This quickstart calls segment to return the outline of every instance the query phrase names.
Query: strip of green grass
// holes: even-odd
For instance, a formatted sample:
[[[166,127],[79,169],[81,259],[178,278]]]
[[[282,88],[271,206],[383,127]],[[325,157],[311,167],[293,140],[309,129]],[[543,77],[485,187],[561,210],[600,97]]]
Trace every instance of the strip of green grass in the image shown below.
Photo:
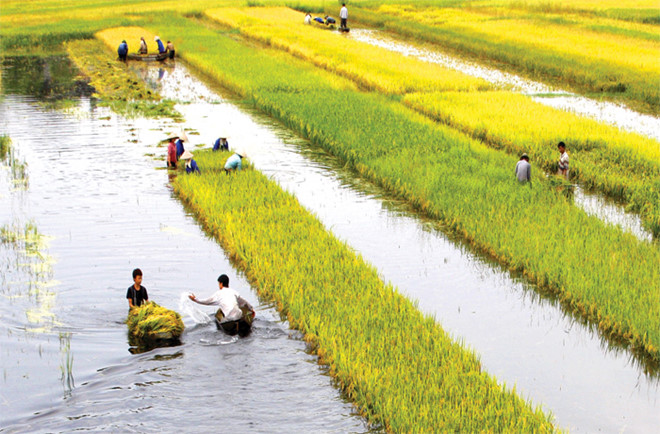
[[[620,337],[656,360],[660,359],[660,284],[660,252],[655,245],[640,240],[585,214],[540,179],[530,189],[521,187],[513,179],[513,169],[517,158],[499,153],[446,127],[441,127],[397,103],[380,96],[357,92],[337,78],[292,58],[234,41],[235,34],[204,29],[197,21],[168,19],[159,29],[168,29],[186,37],[178,43],[179,53],[192,64],[223,85],[252,100],[257,107],[281,120],[295,130],[334,153],[364,175],[417,205],[423,212],[444,222],[457,233],[510,268],[524,273],[530,280],[555,293],[573,310],[590,319],[605,333]]]
[[[179,175],[174,182],[175,190],[194,212],[207,231],[219,241],[258,289],[261,296],[275,300],[292,325],[305,333],[319,357],[368,419],[393,432],[429,432],[444,431],[467,432],[546,432],[554,430],[546,415],[530,406],[483,371],[475,355],[450,339],[432,318],[423,316],[415,305],[379,279],[377,271],[331,234],[290,195],[258,172],[248,169],[227,176],[222,169],[227,153],[196,152],[196,159],[204,169],[201,175]]]

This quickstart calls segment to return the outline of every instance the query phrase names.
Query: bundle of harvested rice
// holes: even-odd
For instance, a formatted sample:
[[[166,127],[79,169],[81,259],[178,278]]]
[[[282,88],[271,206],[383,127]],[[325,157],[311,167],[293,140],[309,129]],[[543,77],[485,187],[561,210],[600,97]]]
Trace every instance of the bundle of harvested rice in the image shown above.
[[[165,339],[178,339],[184,330],[184,325],[180,315],[176,312],[160,306],[153,302],[150,302],[139,307],[135,307],[130,310],[128,317],[126,321],[131,335],[140,338]]]

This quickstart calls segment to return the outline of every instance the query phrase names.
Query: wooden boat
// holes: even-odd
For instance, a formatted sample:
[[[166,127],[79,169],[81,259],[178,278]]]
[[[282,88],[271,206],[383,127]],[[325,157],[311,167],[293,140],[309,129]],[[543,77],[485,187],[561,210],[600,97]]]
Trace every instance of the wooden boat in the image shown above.
[[[127,54],[127,60],[150,61],[162,61],[168,58],[169,53],[165,52],[166,53],[156,53],[141,55],[143,54],[131,53]]]
[[[223,312],[219,308],[216,313],[215,318],[218,330],[222,330],[232,336],[237,334],[240,336],[245,336],[250,333],[254,317],[251,311],[246,307],[242,307],[243,317],[237,320],[231,321],[225,321]]]

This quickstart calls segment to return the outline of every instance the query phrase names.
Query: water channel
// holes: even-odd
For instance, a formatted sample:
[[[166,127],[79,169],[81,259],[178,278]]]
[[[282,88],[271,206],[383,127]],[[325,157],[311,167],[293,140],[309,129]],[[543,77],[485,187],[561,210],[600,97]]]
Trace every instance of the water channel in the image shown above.
[[[660,141],[660,119],[651,115],[641,114],[622,105],[605,101],[596,100],[575,94],[509,73],[467,61],[439,52],[436,48],[430,49],[416,46],[393,38],[380,31],[367,29],[351,29],[347,36],[359,41],[393,51],[428,62],[438,64],[487,81],[501,88],[508,88],[515,92],[528,95],[538,102],[561,110],[573,112],[579,115],[612,125],[624,130],[637,133]]]
[[[149,155],[162,153],[156,145],[166,130],[177,128],[169,122],[121,119],[83,95],[66,114],[41,107],[42,97],[53,93],[37,83],[59,81],[50,76],[61,59],[43,65],[36,61],[30,90],[11,80],[25,62],[7,63],[3,69],[3,97],[0,101],[0,133],[11,136],[16,160],[27,167],[26,183],[16,182],[9,167],[0,163],[0,226],[20,231],[32,225],[48,238],[32,247],[10,242],[0,243],[0,264],[3,276],[0,288],[0,432],[68,432],[75,431],[130,432],[321,432],[368,432],[370,428],[338,391],[310,353],[298,333],[289,329],[273,308],[261,301],[215,242],[207,237],[171,193],[167,171],[159,170],[164,164]],[[127,313],[126,288],[132,283],[131,270],[140,266],[151,299],[164,306],[178,311],[181,292],[193,291],[201,295],[215,291],[217,274],[228,273],[231,285],[258,308],[253,334],[237,340],[218,332],[213,324],[197,324],[186,316],[183,345],[131,354],[124,322]]]
[[[29,188],[1,195],[2,223],[31,218],[42,232],[53,237],[47,252],[54,258],[48,291],[53,293],[51,330],[38,332],[21,314],[33,304],[27,284],[25,299],[2,298],[3,365],[2,414],[13,415],[0,426],[36,426],[55,431],[73,427],[99,427],[148,431],[164,427],[200,427],[200,431],[218,430],[212,403],[224,406],[222,423],[242,431],[363,431],[367,429],[304,350],[304,345],[268,305],[260,305],[255,332],[247,340],[230,341],[211,326],[188,323],[182,346],[133,355],[127,352],[124,296],[132,267],[141,266],[153,299],[174,309],[183,290],[211,291],[216,274],[231,267],[215,242],[208,240],[171,195],[163,162],[145,154],[165,155],[155,143],[176,125],[141,120],[125,121],[82,100],[78,113],[64,114],[43,110],[27,97],[10,96],[1,101],[2,133],[10,135],[30,168]],[[615,347],[562,311],[553,300],[541,298],[528,285],[444,235],[437,227],[344,168],[331,156],[294,135],[271,119],[226,99],[194,77],[180,63],[173,67],[144,70],[146,80],[160,87],[162,94],[184,103],[177,106],[184,116],[192,145],[209,145],[221,132],[229,135],[230,146],[244,146],[257,168],[289,190],[329,228],[375,265],[383,276],[435,317],[451,334],[477,351],[487,372],[555,414],[558,426],[575,431],[652,431],[660,421],[658,373],[650,373],[626,351]],[[234,271],[233,285],[254,304],[260,303],[241,276]],[[33,399],[14,399],[28,392]]]

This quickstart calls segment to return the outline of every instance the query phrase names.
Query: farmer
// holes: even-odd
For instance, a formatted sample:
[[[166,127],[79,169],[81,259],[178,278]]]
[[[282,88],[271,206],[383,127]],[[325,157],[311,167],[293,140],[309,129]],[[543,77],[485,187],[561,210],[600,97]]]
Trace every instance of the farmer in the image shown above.
[[[161,54],[166,52],[165,48],[162,41],[160,40],[159,36],[155,36],[154,39],[156,42],[158,46],[158,52]]]
[[[340,28],[345,29],[347,29],[347,27],[348,11],[345,5],[345,3],[342,3],[342,7],[340,10],[340,15],[339,13],[340,19]]]
[[[224,321],[233,321],[242,318],[243,314],[240,307],[247,307],[252,313],[252,317],[256,316],[253,307],[234,290],[229,287],[229,279],[227,275],[223,274],[218,277],[218,283],[219,289],[206,300],[198,300],[194,294],[189,295],[190,300],[203,305],[209,305],[218,306],[224,316]]]
[[[304,20],[304,24],[308,24],[307,25],[311,24],[311,22],[312,18],[310,13],[307,13],[305,16]]]
[[[134,282],[135,283],[128,288],[126,298],[128,299],[129,309],[134,307],[138,307],[149,302],[146,288],[141,285],[143,276],[142,271],[138,268],[134,269],[132,274]]]
[[[138,54],[144,55],[148,54],[147,45],[145,40],[144,37],[141,37],[140,46],[138,52]]]
[[[566,144],[561,140],[558,144],[558,148],[560,153],[560,158],[558,164],[558,174],[568,179],[569,177],[569,157],[566,151]]]
[[[515,172],[518,181],[522,183],[531,182],[531,166],[529,162],[529,158],[527,154],[523,153],[520,158],[516,165]]]
[[[328,25],[332,25],[336,24],[336,20],[335,19],[331,17],[326,15],[325,18],[325,24]]]
[[[181,158],[181,156],[184,152],[185,148],[184,147],[182,138],[177,138],[176,145],[176,155],[177,159]]]
[[[166,50],[169,54],[169,59],[174,59],[175,55],[175,51],[174,44],[170,41],[167,42]]]
[[[124,61],[128,60],[127,59],[128,50],[128,46],[125,40],[123,40],[119,46],[118,48],[118,52],[119,60]]]
[[[212,149],[214,151],[221,151],[219,150],[228,151],[229,147],[228,142],[226,137],[219,137],[215,142]]]
[[[228,158],[225,164],[224,169],[227,174],[235,170],[241,170],[242,166],[242,160],[245,156],[245,152],[241,150],[242,151],[236,151],[233,155]]]
[[[171,136],[167,139],[169,140],[167,152],[167,167],[169,168],[176,169],[177,165],[178,158],[177,157],[175,140],[179,138],[176,136]]]
[[[324,20],[322,18],[318,17],[314,17],[313,20],[321,24],[324,24]]]
[[[197,164],[193,158],[193,154],[189,151],[186,150],[181,156],[181,160],[186,160],[185,169],[187,174],[194,173],[200,173],[200,171]]]

